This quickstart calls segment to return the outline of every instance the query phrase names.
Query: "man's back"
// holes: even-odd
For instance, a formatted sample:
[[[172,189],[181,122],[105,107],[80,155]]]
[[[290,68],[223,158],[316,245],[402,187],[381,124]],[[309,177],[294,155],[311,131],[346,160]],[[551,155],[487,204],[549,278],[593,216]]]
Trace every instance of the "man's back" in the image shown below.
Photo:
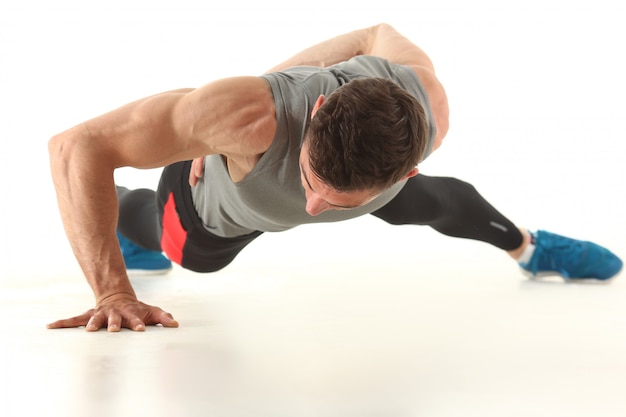
[[[315,102],[321,96],[327,96],[340,87],[355,79],[378,77],[390,79],[409,91],[423,107],[428,121],[428,138],[426,156],[430,153],[436,133],[436,129],[427,94],[420,81],[412,70],[373,56],[360,56],[328,68],[310,67],[297,67],[262,76],[269,84],[273,93],[276,112],[276,133],[273,143],[244,177],[234,181],[223,158],[216,154],[206,157],[204,174],[192,191],[195,208],[209,231],[223,237],[241,236],[255,231],[274,232],[283,231],[301,224],[319,222],[331,222],[351,219],[377,210],[391,200],[399,191],[405,183],[399,182],[366,205],[347,211],[337,210],[327,211],[317,216],[312,216],[305,211],[306,199],[301,183],[299,159],[302,144]]]

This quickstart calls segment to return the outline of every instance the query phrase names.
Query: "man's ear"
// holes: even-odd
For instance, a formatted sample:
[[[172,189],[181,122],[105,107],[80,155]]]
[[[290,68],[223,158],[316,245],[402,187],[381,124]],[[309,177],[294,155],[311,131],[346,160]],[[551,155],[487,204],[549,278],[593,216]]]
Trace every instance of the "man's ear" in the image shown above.
[[[325,99],[325,97],[324,95],[320,95],[316,101],[313,108],[311,112],[311,117],[312,119],[319,108],[323,103]]]
[[[417,175],[419,171],[417,167],[415,167],[404,176],[401,181],[408,179]]]

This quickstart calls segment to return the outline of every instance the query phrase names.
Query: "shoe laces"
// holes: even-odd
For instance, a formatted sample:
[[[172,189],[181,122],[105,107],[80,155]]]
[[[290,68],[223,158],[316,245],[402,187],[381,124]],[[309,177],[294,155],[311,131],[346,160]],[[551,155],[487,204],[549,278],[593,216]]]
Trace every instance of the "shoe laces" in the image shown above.
[[[535,239],[536,252],[538,256],[535,262],[533,262],[533,272],[537,273],[539,268],[544,269],[550,269],[565,272],[563,267],[577,265],[580,261],[582,253],[585,251],[585,243],[581,241],[553,234],[541,236]]]

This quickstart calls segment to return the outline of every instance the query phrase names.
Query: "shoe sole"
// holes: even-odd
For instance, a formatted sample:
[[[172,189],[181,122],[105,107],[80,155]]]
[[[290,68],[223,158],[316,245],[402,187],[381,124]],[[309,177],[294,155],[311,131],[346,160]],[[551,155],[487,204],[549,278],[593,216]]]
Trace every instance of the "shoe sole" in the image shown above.
[[[608,284],[614,280],[617,276],[621,270],[617,272],[612,276],[606,279],[594,278],[595,277],[583,278],[569,278],[564,276],[557,271],[547,271],[538,273],[534,275],[530,272],[526,270],[521,269],[523,275],[525,275],[529,280],[534,281],[541,281],[546,278],[554,277],[558,277],[562,279],[568,283],[577,283],[600,284]]]
[[[127,274],[130,276],[136,276],[134,277],[143,276],[153,276],[164,275],[168,273],[172,270],[172,267],[165,269],[150,270],[140,269],[127,269]]]

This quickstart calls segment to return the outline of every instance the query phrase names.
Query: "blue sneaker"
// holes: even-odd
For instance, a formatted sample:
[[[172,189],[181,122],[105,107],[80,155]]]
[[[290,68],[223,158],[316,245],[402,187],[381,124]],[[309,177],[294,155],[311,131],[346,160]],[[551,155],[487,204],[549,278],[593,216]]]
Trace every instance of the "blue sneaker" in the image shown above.
[[[172,269],[172,262],[164,256],[161,252],[145,249],[133,243],[118,232],[117,234],[127,271],[131,274],[139,275],[146,274],[163,274]]]
[[[617,274],[622,269],[622,261],[607,249],[591,242],[577,240],[540,230],[532,234],[535,246],[535,250],[529,262],[525,264],[520,263],[520,267],[535,277],[546,275],[560,275],[566,279],[587,279],[608,280]]]

